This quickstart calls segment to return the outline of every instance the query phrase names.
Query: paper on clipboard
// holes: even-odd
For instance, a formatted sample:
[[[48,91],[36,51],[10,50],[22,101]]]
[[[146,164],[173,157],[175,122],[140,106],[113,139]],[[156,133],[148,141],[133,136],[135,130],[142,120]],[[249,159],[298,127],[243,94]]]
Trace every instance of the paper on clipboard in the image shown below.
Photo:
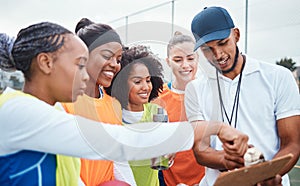
[[[226,172],[221,173],[217,179],[214,185],[215,186],[252,186],[259,182],[273,177],[290,161],[293,156],[292,154],[288,154],[288,155],[283,156],[264,162],[247,167],[243,167],[238,169]]]

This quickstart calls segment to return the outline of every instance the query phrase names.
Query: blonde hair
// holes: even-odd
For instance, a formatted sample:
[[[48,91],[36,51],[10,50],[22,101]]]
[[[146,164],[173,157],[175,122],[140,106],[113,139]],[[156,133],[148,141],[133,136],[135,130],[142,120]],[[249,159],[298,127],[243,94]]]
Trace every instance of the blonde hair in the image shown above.
[[[186,42],[190,42],[194,44],[195,44],[195,43],[194,39],[190,36],[182,34],[180,31],[175,31],[174,35],[169,41],[167,48],[167,56],[169,56],[169,53],[172,47],[178,44]]]

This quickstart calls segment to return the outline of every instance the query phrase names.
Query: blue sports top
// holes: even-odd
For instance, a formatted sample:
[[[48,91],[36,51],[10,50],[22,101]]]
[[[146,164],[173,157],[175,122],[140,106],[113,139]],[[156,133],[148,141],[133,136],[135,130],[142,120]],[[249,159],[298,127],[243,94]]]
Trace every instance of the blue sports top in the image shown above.
[[[25,185],[35,185],[39,186],[43,185],[52,186],[56,185],[55,175],[56,173],[56,159],[55,155],[33,151],[24,150],[13,154],[2,156],[0,156],[0,186]]]

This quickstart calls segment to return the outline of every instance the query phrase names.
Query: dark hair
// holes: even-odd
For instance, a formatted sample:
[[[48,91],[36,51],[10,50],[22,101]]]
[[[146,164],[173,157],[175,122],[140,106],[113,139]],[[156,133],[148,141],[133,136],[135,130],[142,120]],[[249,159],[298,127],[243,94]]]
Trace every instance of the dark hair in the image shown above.
[[[87,18],[82,18],[77,24],[75,28],[75,33],[77,34],[80,29],[92,24],[93,24],[95,23]]]
[[[82,18],[77,24],[75,30],[76,34],[80,37],[89,49],[89,51],[91,51],[95,48],[103,44],[110,42],[118,42],[122,45],[121,39],[114,29],[108,25],[99,23],[95,23],[90,20],[86,18]]]
[[[0,68],[4,70],[19,70],[23,72],[25,79],[30,80],[31,74],[30,68],[32,61],[39,53],[46,52],[55,52],[63,46],[64,42],[64,34],[73,33],[60,25],[48,22],[41,22],[30,26],[19,31],[16,39],[11,38],[5,34],[0,34]]]
[[[191,42],[195,44],[195,43],[194,39],[190,36],[186,35],[183,35],[181,32],[177,31],[174,34],[174,35],[169,41],[167,48],[167,56],[169,56],[169,53],[172,47],[180,43],[189,42]]]
[[[158,57],[153,54],[148,47],[140,45],[138,46],[134,46],[124,51],[122,56],[121,65],[121,69],[119,73],[115,76],[112,82],[110,87],[105,88],[106,93],[112,96],[117,98],[120,102],[123,108],[127,108],[129,97],[129,88],[127,82],[130,73],[134,64],[144,64],[149,71],[151,77],[152,89],[149,98],[149,102],[158,96],[161,91],[162,93],[163,87],[163,67]]]

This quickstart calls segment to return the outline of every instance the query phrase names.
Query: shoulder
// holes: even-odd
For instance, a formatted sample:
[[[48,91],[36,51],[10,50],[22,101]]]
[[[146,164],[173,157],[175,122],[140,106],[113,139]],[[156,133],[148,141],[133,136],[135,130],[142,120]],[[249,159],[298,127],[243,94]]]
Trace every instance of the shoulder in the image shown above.
[[[166,111],[162,106],[155,103],[151,103],[153,102],[144,104],[144,110],[147,112],[153,113],[157,113],[158,108],[163,108],[164,111]]]
[[[159,108],[157,107],[161,107],[161,106],[155,103],[151,103],[153,102],[144,104],[144,108],[148,110],[153,110]]]
[[[291,71],[288,69],[282,66],[275,64],[251,58],[247,58],[247,61],[245,69],[245,76],[253,79],[253,78],[262,82],[266,82],[267,83],[271,86],[278,90],[288,86],[295,86],[296,82],[294,77]]]
[[[284,67],[280,65],[275,64],[260,60],[252,58],[247,56],[247,62],[246,64],[248,68],[246,69],[251,72],[256,71],[258,71],[264,74],[274,75],[278,75],[281,76],[285,74],[292,74],[291,71]]]
[[[170,83],[166,83],[163,85],[163,89],[161,93],[158,95],[160,96],[169,94],[171,92],[170,88],[171,84],[171,81]]]
[[[203,72],[204,73],[200,73],[196,75],[198,76],[193,80],[188,83],[189,84],[195,84],[193,85],[200,84],[205,84],[210,80],[216,79],[216,77],[215,73],[213,74],[207,74]]]
[[[198,92],[206,89],[208,88],[205,88],[210,86],[210,82],[212,81],[216,81],[216,78],[212,76],[212,77],[207,76],[203,74],[203,75],[198,76],[197,78],[193,80],[188,83],[185,90],[185,94],[188,94],[190,92]]]
[[[121,105],[119,101],[114,97],[111,96],[106,93],[104,93],[104,95],[102,99],[101,99],[108,107],[112,107],[114,110],[117,109],[121,110]]]
[[[34,103],[36,102],[39,103],[43,102],[37,99],[37,98],[33,96],[20,91],[15,90],[10,88],[7,88],[0,97],[0,107],[5,105],[8,103],[9,103],[8,106],[15,106],[15,104],[20,105],[20,106],[23,104]]]
[[[75,114],[75,108],[82,107],[86,107],[84,106],[89,105],[89,103],[93,102],[93,98],[90,97],[85,94],[81,96],[78,96],[76,101],[74,102],[61,103],[62,106],[67,113],[70,113]]]

